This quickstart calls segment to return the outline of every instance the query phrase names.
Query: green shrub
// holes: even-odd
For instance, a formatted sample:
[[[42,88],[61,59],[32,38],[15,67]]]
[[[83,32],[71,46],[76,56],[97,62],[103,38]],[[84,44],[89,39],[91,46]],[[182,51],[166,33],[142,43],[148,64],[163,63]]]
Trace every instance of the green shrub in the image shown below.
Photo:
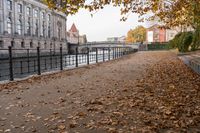
[[[200,44],[200,27],[196,29],[193,36],[193,42],[191,46],[191,50],[193,51],[199,48]]]
[[[191,32],[183,32],[179,38],[178,49],[180,52],[187,52],[188,51],[191,44],[192,44],[193,38],[193,33]]]
[[[178,45],[180,40],[180,35],[181,37],[182,33],[178,33],[174,38],[175,39],[170,40],[169,43],[169,47],[172,48],[177,48]]]
[[[175,36],[173,40],[169,41],[169,44],[170,48],[179,48],[177,49],[181,52],[186,52],[188,51],[190,46],[191,46],[193,39],[193,33],[191,32],[182,32],[180,33],[179,33]]]

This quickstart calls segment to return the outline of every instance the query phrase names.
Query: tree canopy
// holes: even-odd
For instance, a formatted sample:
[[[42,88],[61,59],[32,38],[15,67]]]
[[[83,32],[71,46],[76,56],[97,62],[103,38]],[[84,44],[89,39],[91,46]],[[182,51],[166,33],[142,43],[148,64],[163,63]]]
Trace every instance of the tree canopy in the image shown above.
[[[139,26],[134,29],[129,30],[127,34],[126,41],[126,42],[130,43],[137,42],[144,42],[146,39],[146,28],[143,27],[143,26]]]
[[[56,9],[65,13],[68,15],[71,14],[75,14],[80,8],[84,8],[90,10],[88,11],[100,10],[98,9],[103,9],[105,5],[111,5],[121,7],[121,10],[122,20],[126,20],[128,15],[131,13],[136,13],[140,15],[140,21],[142,21],[146,19],[150,20],[155,18],[161,21],[167,26],[171,27],[172,26],[178,26],[182,25],[191,26],[195,28],[199,25],[200,21],[200,1],[198,0],[42,0],[51,8]],[[146,18],[143,16],[146,14],[153,14],[153,16]]]

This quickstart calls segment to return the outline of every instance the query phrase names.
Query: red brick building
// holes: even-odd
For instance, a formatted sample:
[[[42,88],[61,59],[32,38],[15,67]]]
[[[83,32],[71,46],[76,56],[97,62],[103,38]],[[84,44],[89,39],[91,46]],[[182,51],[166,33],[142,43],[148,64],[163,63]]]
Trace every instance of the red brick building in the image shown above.
[[[167,41],[166,36],[167,29],[163,27],[160,27],[160,26],[156,24],[157,25],[154,25],[147,29],[147,41],[148,43],[153,42],[166,42]]]

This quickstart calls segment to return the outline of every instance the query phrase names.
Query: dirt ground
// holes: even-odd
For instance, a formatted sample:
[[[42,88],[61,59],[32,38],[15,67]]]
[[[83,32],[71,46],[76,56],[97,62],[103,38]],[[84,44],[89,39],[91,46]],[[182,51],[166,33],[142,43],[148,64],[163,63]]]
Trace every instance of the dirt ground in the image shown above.
[[[65,71],[59,73],[30,78],[26,80],[2,85],[0,85],[0,133],[29,133],[33,132],[40,133],[102,133],[106,132],[113,133],[152,132],[200,132],[200,76],[191,71],[187,66],[182,63],[174,53],[167,51],[157,51],[153,52],[139,52],[131,55],[125,56],[117,60]]]

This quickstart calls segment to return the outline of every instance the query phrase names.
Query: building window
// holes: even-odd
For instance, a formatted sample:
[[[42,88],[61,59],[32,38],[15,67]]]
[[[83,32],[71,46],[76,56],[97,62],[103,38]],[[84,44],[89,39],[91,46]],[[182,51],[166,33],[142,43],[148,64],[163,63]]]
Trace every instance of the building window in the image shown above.
[[[19,3],[17,7],[18,13],[22,13],[22,5],[20,4]]]
[[[59,27],[58,29],[58,37],[60,40],[61,36],[61,31]]]
[[[25,45],[23,40],[21,43],[21,48],[25,48]]]
[[[17,22],[17,31],[20,36],[22,33],[22,21],[19,19]]]
[[[30,21],[28,21],[27,24],[27,29],[26,27],[27,33],[27,35],[31,35],[31,30]]]
[[[30,48],[33,48],[33,42],[30,42]]]
[[[28,7],[27,8],[26,14],[29,16],[31,15],[31,9],[32,8]]]
[[[49,13],[47,18],[48,24],[48,34],[47,32],[49,39],[51,35],[51,30],[50,32],[51,26],[50,28],[51,22],[51,17]]]
[[[41,15],[42,19],[45,19],[45,13],[43,11]]]
[[[14,43],[16,42],[12,41],[11,42],[11,47],[14,47]]]
[[[38,10],[35,9],[34,12],[34,17],[38,18]]]
[[[8,10],[12,10],[12,1],[11,0],[7,0],[7,8]]]
[[[3,48],[3,41],[0,41],[0,48]]]
[[[50,24],[51,17],[49,13],[48,16],[47,20]]]
[[[47,43],[45,41],[44,46],[44,48],[47,49]]]
[[[26,24],[26,31],[27,35],[31,35],[31,18],[28,18],[28,20]]]
[[[51,35],[50,26],[48,26],[48,37],[50,38]]]
[[[44,37],[45,35],[45,22],[43,21],[42,27],[41,32],[42,30],[41,35],[42,36]]]
[[[8,17],[7,20],[7,28],[8,34],[11,34],[12,32],[12,22],[10,17]]]
[[[38,26],[38,22],[36,20],[35,27],[35,35],[38,36],[38,30],[39,32]]]
[[[53,47],[52,43],[50,43],[50,49],[54,48]]]

